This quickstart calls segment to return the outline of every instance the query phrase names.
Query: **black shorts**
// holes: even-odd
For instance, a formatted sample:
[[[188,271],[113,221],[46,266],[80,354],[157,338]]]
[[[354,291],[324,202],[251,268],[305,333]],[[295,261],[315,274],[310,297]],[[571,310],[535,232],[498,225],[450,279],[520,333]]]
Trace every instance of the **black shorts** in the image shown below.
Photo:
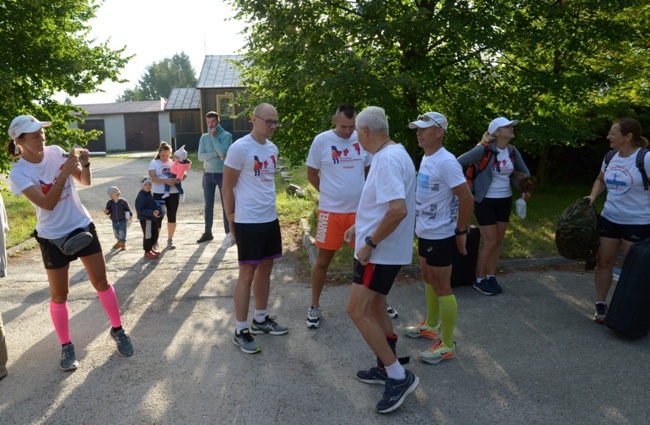
[[[235,230],[239,264],[260,264],[263,260],[279,258],[282,256],[282,243],[281,232],[278,219],[267,223],[235,223]]]
[[[600,237],[615,239],[622,239],[633,243],[650,237],[650,224],[642,225],[627,225],[614,223],[607,219],[599,215],[598,224],[598,229]]]
[[[158,220],[158,227],[161,228],[162,222],[166,216],[168,223],[176,223],[176,218],[177,212],[179,205],[179,201],[180,197],[179,193],[170,193],[168,198],[162,199],[163,194],[153,193],[154,200],[158,201],[162,200],[165,201],[166,215]]]
[[[474,202],[474,213],[478,223],[480,226],[493,225],[497,222],[503,222],[508,223],[512,208],[512,197],[506,198],[485,198],[480,202]]]
[[[435,267],[446,267],[451,265],[452,263],[453,254],[457,251],[455,240],[457,236],[451,236],[451,237],[439,240],[431,240],[422,238],[418,238],[418,252],[419,256],[425,258],[427,266]]]
[[[74,255],[66,255],[55,245],[49,242],[49,240],[38,237],[37,231],[34,231],[34,236],[39,244],[45,268],[46,269],[58,269],[66,266],[71,262],[76,260],[80,257],[83,257],[95,254],[102,251],[101,245],[99,241],[94,223],[91,222],[89,226],[89,231],[94,238],[90,244]]]
[[[398,273],[402,266],[400,265],[385,265],[369,263],[364,267],[356,258],[354,261],[354,271],[353,282],[356,284],[360,284],[374,291],[383,295],[388,295],[391,288]]]

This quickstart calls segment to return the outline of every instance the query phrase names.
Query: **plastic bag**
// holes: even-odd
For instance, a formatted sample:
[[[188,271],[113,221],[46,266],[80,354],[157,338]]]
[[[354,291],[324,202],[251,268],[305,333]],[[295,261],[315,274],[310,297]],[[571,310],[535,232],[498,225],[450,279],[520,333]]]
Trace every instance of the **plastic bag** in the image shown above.
[[[526,218],[527,208],[527,206],[525,201],[523,198],[523,194],[522,197],[518,199],[515,203],[515,209],[516,213],[519,218],[524,219]]]

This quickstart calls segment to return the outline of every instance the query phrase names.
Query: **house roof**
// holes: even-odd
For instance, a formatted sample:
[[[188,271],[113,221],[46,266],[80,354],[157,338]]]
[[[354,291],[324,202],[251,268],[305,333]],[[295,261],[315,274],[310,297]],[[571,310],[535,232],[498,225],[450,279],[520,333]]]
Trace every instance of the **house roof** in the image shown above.
[[[245,57],[238,55],[206,55],[197,84],[197,89],[220,88],[236,88],[243,87],[239,79],[240,75],[239,70],[230,61],[241,61]]]
[[[173,88],[166,106],[165,111],[176,110],[196,110],[200,109],[200,91],[192,86],[187,88]]]
[[[90,104],[74,105],[82,108],[90,115],[99,115],[122,114],[152,112],[163,112],[165,104],[164,98],[160,100],[128,102],[121,102],[97,104]]]

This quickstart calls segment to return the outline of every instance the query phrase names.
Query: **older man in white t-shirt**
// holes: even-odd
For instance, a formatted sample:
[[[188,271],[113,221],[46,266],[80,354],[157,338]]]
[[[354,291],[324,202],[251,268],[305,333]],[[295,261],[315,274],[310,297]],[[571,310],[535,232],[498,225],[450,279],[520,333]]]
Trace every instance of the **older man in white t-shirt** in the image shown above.
[[[356,120],[357,137],[363,148],[374,155],[372,165],[363,189],[354,226],[345,232],[345,241],[356,240],[353,284],[347,309],[348,313],[365,340],[377,357],[377,367],[359,371],[356,377],[363,382],[372,384],[385,383],[385,391],[376,408],[381,413],[387,413],[399,408],[406,396],[417,388],[419,380],[412,372],[404,369],[396,356],[397,336],[394,332],[391,320],[385,308],[386,298],[402,265],[410,264],[412,260],[412,248],[415,217],[415,200],[416,174],[414,164],[403,146],[390,139],[388,123],[384,109],[377,107],[369,107],[360,112]]]

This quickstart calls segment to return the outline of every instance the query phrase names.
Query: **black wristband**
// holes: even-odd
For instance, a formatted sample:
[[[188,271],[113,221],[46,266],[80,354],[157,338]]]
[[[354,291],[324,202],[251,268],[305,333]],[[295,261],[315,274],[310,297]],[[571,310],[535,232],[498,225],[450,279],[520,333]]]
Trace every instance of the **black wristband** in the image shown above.
[[[84,168],[89,168],[90,166],[90,161],[86,164],[81,166]]]
[[[371,236],[367,236],[365,239],[365,243],[369,246],[374,249],[378,246],[372,241]]]

